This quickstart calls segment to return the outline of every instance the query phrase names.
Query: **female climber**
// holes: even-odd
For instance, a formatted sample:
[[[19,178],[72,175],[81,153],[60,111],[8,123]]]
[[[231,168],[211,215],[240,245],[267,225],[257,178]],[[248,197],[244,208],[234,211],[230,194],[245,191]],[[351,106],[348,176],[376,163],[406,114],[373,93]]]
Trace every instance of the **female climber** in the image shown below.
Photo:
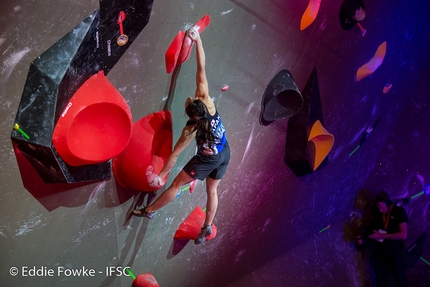
[[[221,180],[225,175],[230,158],[230,151],[226,136],[226,132],[220,116],[217,111],[213,101],[209,94],[208,85],[205,68],[205,55],[202,42],[199,33],[194,27],[187,31],[186,37],[190,37],[196,44],[197,69],[196,76],[196,90],[194,98],[188,97],[185,102],[185,110],[189,119],[183,129],[182,133],[173,150],[159,174],[147,172],[147,176],[151,186],[156,187],[160,187],[165,184],[162,179],[169,173],[174,166],[178,157],[183,150],[195,139],[197,147],[197,153],[184,167],[172,182],[171,186],[164,191],[153,203],[146,207],[139,209],[133,210],[133,214],[151,219],[155,216],[155,212],[169,203],[175,198],[181,187],[197,179],[202,180],[206,179],[207,199],[206,215],[204,224],[199,235],[195,240],[195,244],[200,244],[204,242],[208,236],[212,234],[212,225],[218,204],[217,188]]]

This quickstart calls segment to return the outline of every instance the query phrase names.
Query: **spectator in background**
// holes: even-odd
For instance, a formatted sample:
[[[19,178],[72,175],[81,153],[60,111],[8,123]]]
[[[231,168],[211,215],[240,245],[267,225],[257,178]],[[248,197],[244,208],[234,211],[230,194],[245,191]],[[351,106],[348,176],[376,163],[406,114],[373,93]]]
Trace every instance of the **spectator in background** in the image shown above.
[[[368,236],[374,246],[374,256],[373,260],[376,282],[376,287],[388,287],[388,283],[389,269],[391,271],[398,287],[407,287],[407,280],[405,272],[403,255],[404,241],[407,237],[407,226],[408,220],[405,208],[394,205],[390,199],[389,195],[385,192],[381,192],[376,195],[374,206],[377,210],[371,225],[373,233]],[[358,243],[362,244],[362,238],[358,238]]]

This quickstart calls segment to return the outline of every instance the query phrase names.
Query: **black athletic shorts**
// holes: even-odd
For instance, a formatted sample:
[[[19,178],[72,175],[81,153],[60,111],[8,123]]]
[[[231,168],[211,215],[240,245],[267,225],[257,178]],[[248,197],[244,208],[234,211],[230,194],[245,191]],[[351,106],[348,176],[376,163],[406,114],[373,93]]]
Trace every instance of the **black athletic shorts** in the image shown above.
[[[184,166],[183,170],[194,179],[203,180],[207,177],[217,180],[222,179],[226,172],[228,164],[230,160],[230,151],[229,146],[227,141],[222,151],[218,154],[214,155],[203,155],[197,154]]]

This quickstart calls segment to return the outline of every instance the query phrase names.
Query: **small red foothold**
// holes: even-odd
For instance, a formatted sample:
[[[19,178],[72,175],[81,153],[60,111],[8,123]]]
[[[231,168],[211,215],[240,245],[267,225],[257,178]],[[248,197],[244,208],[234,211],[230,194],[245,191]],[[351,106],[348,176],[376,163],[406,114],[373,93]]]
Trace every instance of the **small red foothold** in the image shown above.
[[[191,182],[190,185],[190,194],[193,192],[196,186],[196,180],[195,180]]]
[[[227,85],[225,86],[221,89],[223,92],[228,90],[229,86]]]

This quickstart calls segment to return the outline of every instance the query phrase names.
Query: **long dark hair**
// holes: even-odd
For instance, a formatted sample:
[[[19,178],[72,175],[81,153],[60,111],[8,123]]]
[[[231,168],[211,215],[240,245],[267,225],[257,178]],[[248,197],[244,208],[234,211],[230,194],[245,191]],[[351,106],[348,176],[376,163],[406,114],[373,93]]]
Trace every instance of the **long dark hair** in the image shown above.
[[[208,111],[206,105],[200,100],[194,100],[187,105],[186,109],[186,113],[191,119],[195,121],[195,124],[192,132],[196,131],[196,141],[198,146],[202,146],[204,144],[208,144],[209,147],[212,148],[215,142],[216,137],[214,135],[208,117],[207,119]]]
[[[390,197],[387,192],[383,191],[380,191],[376,196],[375,200],[375,204],[380,202],[384,202],[389,209],[393,203],[390,198]]]

